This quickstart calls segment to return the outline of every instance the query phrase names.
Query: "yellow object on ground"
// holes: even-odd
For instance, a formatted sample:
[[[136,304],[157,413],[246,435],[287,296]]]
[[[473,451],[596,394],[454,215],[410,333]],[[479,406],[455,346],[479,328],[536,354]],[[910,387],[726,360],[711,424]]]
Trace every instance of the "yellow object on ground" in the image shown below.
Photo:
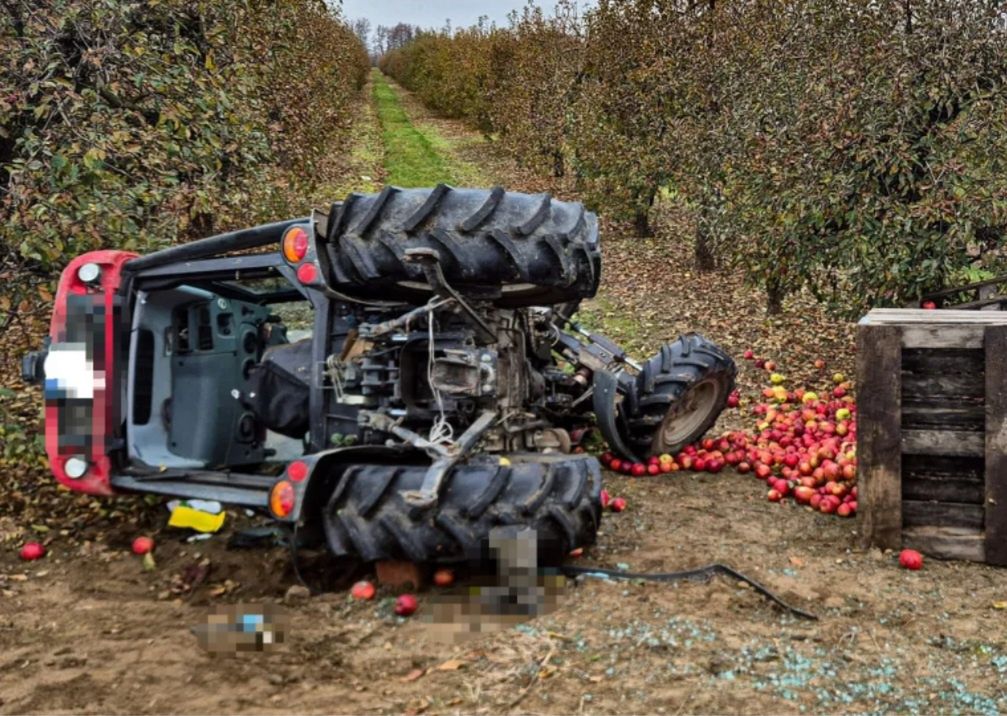
[[[191,508],[185,505],[178,505],[172,512],[169,519],[168,525],[172,527],[185,528],[190,528],[200,532],[216,532],[220,530],[225,520],[225,512],[214,514]]]

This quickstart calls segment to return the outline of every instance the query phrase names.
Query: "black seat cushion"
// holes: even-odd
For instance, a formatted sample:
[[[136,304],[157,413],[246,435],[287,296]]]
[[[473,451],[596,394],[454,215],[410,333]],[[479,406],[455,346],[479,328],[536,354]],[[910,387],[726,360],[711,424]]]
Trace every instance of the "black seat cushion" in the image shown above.
[[[249,391],[244,402],[263,425],[277,433],[296,438],[303,438],[309,427],[308,407],[309,403],[312,359],[312,339],[308,338],[297,342],[268,348],[264,353],[261,362],[254,367],[249,377]]]

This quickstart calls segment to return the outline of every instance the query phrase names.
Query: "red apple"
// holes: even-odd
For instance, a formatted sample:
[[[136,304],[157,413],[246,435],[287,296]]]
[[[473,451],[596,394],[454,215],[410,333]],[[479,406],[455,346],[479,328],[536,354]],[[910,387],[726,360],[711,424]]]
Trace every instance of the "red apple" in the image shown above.
[[[625,510],[627,506],[627,502],[624,498],[620,497],[615,497],[610,503],[610,507],[613,512],[621,512]]]
[[[42,558],[46,553],[46,549],[44,545],[39,542],[32,541],[24,544],[20,550],[19,553],[20,558],[25,561],[33,561]]]
[[[779,502],[783,497],[779,491],[775,489],[770,489],[767,494],[767,499],[772,502]]]
[[[144,555],[152,551],[154,547],[154,541],[150,537],[144,536],[138,536],[132,543],[132,552],[136,555]]]
[[[933,310],[937,308],[936,303],[932,300],[926,300],[921,303],[921,308],[929,310]]]
[[[803,485],[801,485],[794,489],[794,496],[796,501],[801,504],[809,504],[816,493],[813,488]]]
[[[661,471],[661,466],[657,463],[652,463],[647,466],[646,470],[649,475],[658,475]]]
[[[442,587],[447,587],[454,583],[455,577],[453,570],[447,568],[443,568],[435,571],[432,578],[433,583],[437,586]]]
[[[355,583],[351,588],[351,595],[354,599],[366,601],[373,599],[376,593],[376,588],[371,582],[364,580]]]
[[[631,469],[632,475],[638,477],[642,476],[647,473],[647,468],[643,464],[639,463],[634,463]]]
[[[418,608],[418,601],[415,596],[408,594],[402,594],[396,600],[394,610],[397,615],[405,617],[410,616],[416,612]]]
[[[905,549],[900,552],[899,559],[899,563],[903,568],[915,571],[921,569],[923,565],[923,556],[918,551],[910,549]]]
[[[753,360],[755,356],[754,357],[754,352],[750,349],[744,351],[743,356],[744,360]]]

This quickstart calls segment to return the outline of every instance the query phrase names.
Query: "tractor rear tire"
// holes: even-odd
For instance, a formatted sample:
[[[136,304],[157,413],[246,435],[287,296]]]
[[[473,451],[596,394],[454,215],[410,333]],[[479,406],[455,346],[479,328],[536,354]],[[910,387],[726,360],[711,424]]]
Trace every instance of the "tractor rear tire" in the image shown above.
[[[629,447],[642,457],[677,452],[706,433],[717,420],[735,386],[736,366],[732,358],[716,345],[698,334],[689,333],[661,347],[660,352],[645,363],[636,380],[636,395],[621,404],[625,437]]]
[[[322,512],[322,522],[330,551],[337,557],[356,557],[365,562],[394,559],[423,563],[478,562],[486,558],[490,529],[510,524],[535,529],[540,564],[559,564],[574,548],[593,544],[600,520],[601,469],[597,460],[589,455],[510,454],[504,466],[497,457],[482,456],[452,468],[442,484],[438,505],[424,509],[406,503],[401,493],[420,488],[427,467],[421,465],[355,464],[346,466]]]
[[[406,261],[406,251],[415,247],[437,251],[446,282],[466,296],[485,299],[503,307],[557,304],[595,295],[601,275],[597,217],[578,203],[556,201],[548,194],[528,195],[495,188],[490,190],[456,189],[442,184],[433,189],[404,189],[388,186],[380,194],[351,194],[342,202],[333,205],[327,222],[324,255],[329,284],[336,290],[363,298],[421,303],[433,292],[420,265]]]

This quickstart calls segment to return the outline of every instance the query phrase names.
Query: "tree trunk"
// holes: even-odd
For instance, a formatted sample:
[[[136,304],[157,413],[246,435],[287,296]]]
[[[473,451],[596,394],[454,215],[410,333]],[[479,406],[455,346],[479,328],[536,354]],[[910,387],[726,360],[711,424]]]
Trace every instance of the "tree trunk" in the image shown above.
[[[565,174],[565,166],[563,154],[559,151],[555,151],[552,153],[553,163],[553,176],[556,178],[562,178]]]
[[[634,218],[634,226],[636,236],[642,238],[653,237],[653,231],[649,221],[649,210],[645,209],[637,209]]]
[[[695,263],[698,270],[703,271],[713,271],[716,267],[716,259],[711,240],[707,232],[704,227],[700,226],[696,229],[695,244]]]
[[[657,188],[649,189],[646,198],[646,204],[641,207],[638,203],[634,218],[634,224],[637,236],[641,238],[648,238],[654,235],[652,227],[650,223],[650,214],[656,199]]]
[[[771,279],[767,284],[767,315],[779,315],[782,311],[782,304],[785,294],[782,284],[779,281]]]

